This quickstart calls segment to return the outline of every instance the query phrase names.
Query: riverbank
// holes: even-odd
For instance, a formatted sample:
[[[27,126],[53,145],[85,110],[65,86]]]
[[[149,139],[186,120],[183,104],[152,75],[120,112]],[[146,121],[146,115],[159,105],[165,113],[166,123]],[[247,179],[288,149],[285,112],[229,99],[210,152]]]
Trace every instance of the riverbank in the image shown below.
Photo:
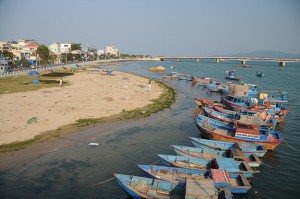
[[[149,116],[151,113],[159,111],[171,106],[175,99],[175,91],[160,82],[154,81],[150,92],[146,89],[149,79],[117,71],[113,71],[113,75],[106,75],[99,70],[92,69],[88,69],[84,71],[74,73],[74,75],[63,78],[64,84],[66,83],[70,86],[57,87],[25,92],[0,95],[1,101],[7,102],[0,105],[1,114],[0,119],[0,123],[1,127],[0,132],[0,151],[4,152],[7,151],[17,150],[33,143],[40,142],[57,137],[64,133],[76,131],[101,123],[115,120],[139,118]]]

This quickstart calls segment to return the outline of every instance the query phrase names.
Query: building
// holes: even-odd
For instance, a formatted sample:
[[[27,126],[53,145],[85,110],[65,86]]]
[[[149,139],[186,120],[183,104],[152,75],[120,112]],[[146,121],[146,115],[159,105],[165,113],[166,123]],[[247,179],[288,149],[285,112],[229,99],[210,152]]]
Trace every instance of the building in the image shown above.
[[[59,54],[60,52],[60,43],[53,42],[55,43],[50,44],[48,47],[51,53],[55,54]]]
[[[0,52],[6,51],[10,51],[12,48],[11,44],[7,42],[0,42]]]
[[[29,43],[22,47],[23,53],[26,54],[35,55],[38,47],[41,45],[36,42],[31,42],[33,43]]]
[[[36,42],[31,42],[33,43],[29,43],[23,46],[22,49],[22,55],[28,60],[36,60],[36,54],[37,48],[41,45]]]
[[[59,54],[65,53],[69,53],[71,50],[71,43],[61,43],[56,42],[52,43],[49,47],[50,52],[51,52],[56,55]]]
[[[17,46],[16,44],[17,49],[23,49],[24,46],[32,42],[35,42],[37,40],[32,40],[26,39],[28,40],[25,39],[21,39],[23,40],[18,40]]]
[[[71,50],[71,43],[60,43],[60,52],[63,53],[69,53]]]
[[[103,55],[105,54],[103,49],[99,50],[97,50],[97,54],[98,56]]]
[[[114,55],[115,56],[119,55],[119,50],[113,46],[109,45],[104,49],[104,54],[107,55]]]
[[[3,74],[7,72],[10,72],[11,68],[8,64],[8,63],[4,58],[0,57],[0,74]]]

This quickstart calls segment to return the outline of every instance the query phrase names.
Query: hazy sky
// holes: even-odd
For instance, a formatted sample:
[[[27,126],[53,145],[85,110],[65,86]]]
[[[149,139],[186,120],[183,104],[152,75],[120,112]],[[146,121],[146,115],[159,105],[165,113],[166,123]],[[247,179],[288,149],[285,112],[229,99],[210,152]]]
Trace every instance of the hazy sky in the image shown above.
[[[53,42],[66,42],[81,43],[83,47],[94,47],[101,50],[107,45],[113,45],[119,49],[121,53],[160,55],[178,55],[201,56],[248,52],[260,50],[273,50],[290,53],[300,53],[300,0],[169,0],[59,0],[0,0],[0,41],[24,39],[34,39],[38,42],[47,45]]]

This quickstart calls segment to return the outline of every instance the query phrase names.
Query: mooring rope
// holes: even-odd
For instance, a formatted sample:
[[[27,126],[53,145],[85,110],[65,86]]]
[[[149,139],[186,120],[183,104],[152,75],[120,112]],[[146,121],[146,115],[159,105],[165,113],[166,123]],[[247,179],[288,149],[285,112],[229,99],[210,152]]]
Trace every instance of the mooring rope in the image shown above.
[[[283,141],[292,149],[296,151],[298,151],[298,150],[294,148],[290,145],[288,144],[286,140],[282,138]]]
[[[116,178],[114,177],[111,178],[100,182],[90,185],[85,187],[91,187],[103,184],[108,182]]]
[[[261,162],[262,164],[270,168],[274,168],[273,167],[268,165],[263,162]]]

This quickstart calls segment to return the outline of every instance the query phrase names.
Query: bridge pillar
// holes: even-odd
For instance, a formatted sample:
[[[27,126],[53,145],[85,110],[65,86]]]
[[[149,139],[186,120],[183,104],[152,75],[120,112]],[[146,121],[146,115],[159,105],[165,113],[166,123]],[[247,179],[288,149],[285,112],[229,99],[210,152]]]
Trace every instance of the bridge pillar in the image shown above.
[[[279,66],[284,67],[285,67],[285,61],[280,61],[279,64]]]
[[[216,58],[216,63],[219,63],[220,61],[220,59],[218,58]]]
[[[246,64],[246,60],[242,60],[241,63],[243,65],[245,65]]]

